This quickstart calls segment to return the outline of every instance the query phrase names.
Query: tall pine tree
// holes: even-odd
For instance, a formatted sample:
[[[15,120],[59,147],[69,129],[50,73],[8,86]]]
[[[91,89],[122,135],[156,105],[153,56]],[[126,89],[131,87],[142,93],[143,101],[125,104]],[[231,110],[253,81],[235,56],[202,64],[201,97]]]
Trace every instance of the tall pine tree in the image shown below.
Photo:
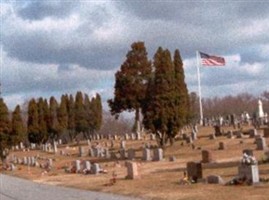
[[[152,71],[151,63],[147,57],[147,52],[143,42],[136,42],[131,45],[131,50],[127,53],[126,58],[119,71],[115,75],[115,84],[114,99],[110,99],[108,102],[110,107],[110,112],[117,118],[121,112],[126,111],[135,111],[135,121],[140,123],[140,110],[145,99],[146,91],[149,79],[151,75]]]
[[[8,151],[7,151],[11,144],[10,137],[10,122],[8,113],[8,109],[3,99],[1,97],[0,100],[0,152],[1,160],[3,161],[6,157],[8,153]]]
[[[42,139],[41,135],[39,133],[39,126],[38,107],[36,102],[35,99],[31,99],[29,102],[28,109],[28,119],[27,123],[28,131],[28,136],[29,142],[34,143],[41,143]]]
[[[12,114],[11,129],[11,140],[13,145],[15,145],[19,143],[20,142],[24,142],[26,138],[26,128],[23,122],[21,114],[21,110],[19,105],[17,105],[14,110]]]

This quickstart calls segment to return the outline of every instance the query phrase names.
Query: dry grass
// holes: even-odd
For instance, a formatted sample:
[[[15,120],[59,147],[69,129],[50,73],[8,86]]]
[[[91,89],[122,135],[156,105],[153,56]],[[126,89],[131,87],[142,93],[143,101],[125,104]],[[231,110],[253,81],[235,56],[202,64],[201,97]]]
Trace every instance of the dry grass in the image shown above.
[[[125,161],[103,160],[88,157],[78,158],[85,160],[91,160],[91,162],[99,162],[102,168],[108,170],[107,174],[92,175],[72,174],[68,174],[64,172],[63,167],[70,165],[71,161],[78,159],[77,154],[78,150],[75,146],[67,150],[64,146],[60,148],[69,152],[72,156],[63,156],[45,153],[40,151],[20,152],[11,152],[19,157],[39,154],[40,157],[55,158],[55,164],[53,170],[46,174],[42,173],[45,170],[38,168],[19,165],[17,170],[5,173],[21,177],[42,183],[72,187],[104,192],[113,193],[159,200],[167,199],[176,200],[204,200],[208,199],[221,200],[229,200],[233,199],[242,200],[269,200],[269,184],[264,183],[254,186],[228,186],[200,183],[189,185],[180,185],[179,181],[183,176],[187,161],[197,161],[201,160],[201,149],[213,150],[214,159],[217,163],[232,161],[239,161],[241,157],[243,149],[249,148],[255,150],[256,146],[254,143],[254,139],[250,139],[246,137],[242,139],[228,139],[223,136],[213,140],[208,139],[209,134],[213,132],[213,128],[201,127],[198,138],[194,143],[197,148],[193,150],[190,145],[184,143],[180,140],[175,142],[174,146],[168,147],[165,151],[165,160],[160,162],[145,162],[141,161],[141,146],[144,141],[127,141],[126,146],[137,150],[137,159],[140,175],[140,179],[132,180],[125,179],[126,174]],[[203,176],[214,175],[219,175],[227,182],[237,175],[237,166],[232,165],[220,168],[207,165],[203,165]],[[269,164],[263,164],[259,166],[260,177],[269,178]],[[112,186],[105,186],[111,178],[114,170],[117,174],[117,182]],[[220,141],[225,141],[227,150],[218,150],[218,145]],[[258,160],[262,157],[263,151],[254,151],[254,154]],[[169,156],[174,156],[178,159],[172,163],[168,161]],[[119,149],[119,142],[117,140],[115,149]],[[155,141],[149,141],[154,145]],[[105,143],[105,140],[101,142]]]

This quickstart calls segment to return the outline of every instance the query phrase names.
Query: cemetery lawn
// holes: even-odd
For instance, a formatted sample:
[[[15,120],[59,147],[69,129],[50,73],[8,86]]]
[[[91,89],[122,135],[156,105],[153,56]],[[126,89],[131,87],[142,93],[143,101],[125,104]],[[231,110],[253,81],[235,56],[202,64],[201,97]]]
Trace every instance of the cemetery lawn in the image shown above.
[[[125,165],[125,160],[109,160],[101,158],[95,158],[87,156],[82,157],[78,157],[78,147],[75,145],[69,145],[68,149],[65,145],[59,145],[57,154],[43,152],[38,150],[24,151],[14,151],[9,153],[18,157],[39,155],[38,163],[42,163],[46,158],[54,158],[53,169],[48,172],[38,167],[29,167],[22,165],[16,165],[16,170],[12,171],[1,171],[3,173],[31,180],[40,183],[78,188],[89,190],[139,197],[145,199],[162,200],[166,199],[171,200],[206,200],[210,199],[215,200],[269,200],[269,182],[261,182],[260,184],[251,186],[243,185],[236,186],[232,185],[228,186],[223,185],[200,183],[185,185],[178,184],[183,177],[183,173],[186,169],[186,163],[190,161],[201,161],[201,150],[212,150],[214,163],[203,164],[203,177],[210,175],[220,175],[226,183],[238,174],[238,165],[242,156],[242,149],[253,149],[256,160],[262,160],[264,151],[256,150],[256,145],[253,138],[248,138],[247,134],[241,138],[229,139],[224,135],[212,140],[208,138],[214,131],[212,127],[199,127],[198,139],[194,141],[195,150],[191,145],[180,139],[176,140],[174,145],[166,148],[164,152],[164,161],[141,161],[142,146],[146,141],[155,146],[156,142],[151,140],[147,137],[140,141],[126,140],[126,149],[133,148],[136,150],[136,158],[134,161],[138,163],[138,172],[140,177],[134,180],[126,179],[127,171]],[[90,160],[92,163],[97,162],[108,173],[100,173],[99,175],[66,173],[64,169],[70,166],[71,162],[78,159],[83,160]],[[269,163],[259,163],[259,170],[260,178],[269,179]],[[109,184],[113,173],[117,173],[116,183],[112,185]],[[218,150],[219,142],[225,142],[226,150]],[[113,150],[117,151],[119,148],[120,140],[115,141]],[[60,149],[69,152],[68,156],[59,154]],[[172,162],[168,158],[175,155],[176,160]],[[82,145],[88,148],[86,142],[81,142]],[[225,131],[233,129],[229,127],[224,127]],[[258,130],[258,134],[263,134],[263,130]],[[108,140],[104,139],[98,142],[104,143]],[[268,145],[269,143],[269,138],[266,138]],[[250,127],[243,127],[246,130]],[[92,141],[93,144],[97,141]]]

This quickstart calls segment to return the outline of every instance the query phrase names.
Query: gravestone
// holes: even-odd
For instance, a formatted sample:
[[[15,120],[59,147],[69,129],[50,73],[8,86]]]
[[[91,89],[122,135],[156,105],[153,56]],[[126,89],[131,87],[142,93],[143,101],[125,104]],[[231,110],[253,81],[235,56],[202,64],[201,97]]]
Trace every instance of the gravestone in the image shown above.
[[[208,177],[207,175],[206,182],[209,184],[224,184],[224,180],[219,176],[215,175],[209,175]]]
[[[121,159],[126,159],[126,150],[125,149],[121,149],[119,150],[120,156]]]
[[[197,132],[194,130],[192,130],[191,135],[192,140],[197,140]]]
[[[110,159],[111,157],[111,155],[109,149],[105,148],[104,151],[104,155],[106,159]]]
[[[27,157],[27,165],[29,165],[30,167],[31,163],[31,157]]]
[[[141,140],[142,139],[141,134],[141,132],[139,131],[137,132],[136,133],[136,140]]]
[[[144,148],[142,153],[142,155],[143,153],[142,160],[146,161],[150,161],[151,159],[151,154],[150,149],[146,148]]]
[[[120,144],[120,148],[125,149],[126,147],[126,143],[123,139]]]
[[[216,125],[214,126],[215,136],[221,136],[222,135],[221,130],[219,125]]]
[[[85,168],[88,173],[91,169],[91,165],[90,161],[85,161]]]
[[[53,152],[56,153],[57,153],[57,144],[54,140],[53,145]]]
[[[156,135],[154,134],[150,134],[150,140],[156,140]]]
[[[137,163],[133,162],[126,162],[127,171],[127,175],[126,178],[129,179],[135,179],[139,178],[138,169]]]
[[[23,164],[25,165],[29,164],[28,163],[27,157],[23,157]]]
[[[159,148],[157,148],[153,150],[153,161],[162,161],[163,159],[163,149]]]
[[[125,136],[125,140],[129,140],[129,134],[126,133]]]
[[[256,129],[250,129],[249,132],[249,137],[252,138],[256,137],[258,134]]]
[[[25,148],[23,142],[20,142],[20,149],[23,150]]]
[[[262,138],[256,138],[255,143],[256,141],[257,149],[258,150],[267,150],[267,146],[265,138],[261,137]]]
[[[32,156],[30,159],[31,159],[31,166],[35,166],[36,165],[36,161],[35,157]]]
[[[100,170],[100,167],[98,163],[95,163],[91,165],[91,169],[92,173],[96,175],[99,174]]]
[[[264,127],[263,134],[264,132],[264,137],[267,138],[269,137],[269,128],[267,126],[265,129]]]
[[[257,163],[256,165],[245,165],[241,164],[240,166],[239,164],[238,170],[238,174],[239,178],[246,179],[246,181],[248,181],[252,183],[252,184],[259,183],[259,172]]]
[[[243,138],[243,133],[241,131],[237,131],[235,132],[236,138]]]
[[[233,131],[229,130],[227,134],[227,136],[229,139],[233,139],[234,138]]]
[[[174,156],[170,156],[169,159],[170,162],[175,162],[176,161],[176,157]]]
[[[79,157],[87,156],[87,151],[85,151],[85,148],[81,146],[79,146]]]
[[[202,150],[202,163],[209,163],[213,161],[212,156],[212,152],[208,150]]]
[[[13,171],[17,168],[15,166],[12,162],[12,164],[10,164],[10,170]]]
[[[187,165],[187,175],[189,180],[196,182],[200,179],[202,179],[202,164],[199,162],[188,162]]]
[[[135,159],[135,150],[131,148],[132,149],[128,149],[127,152],[127,156],[128,160],[132,160]]]
[[[77,173],[79,173],[81,169],[81,165],[80,167],[81,161],[80,160],[76,160],[75,163],[76,174]]]
[[[186,138],[186,142],[189,143],[193,143],[192,137],[191,136],[187,136]]]
[[[226,148],[226,146],[224,142],[219,142],[219,148],[217,149],[221,150],[225,150]]]
[[[213,140],[217,138],[216,137],[215,133],[214,133],[210,135],[209,138],[209,139]]]
[[[50,158],[49,160],[48,158],[48,163],[47,163],[49,168],[52,168],[53,164],[53,160]]]

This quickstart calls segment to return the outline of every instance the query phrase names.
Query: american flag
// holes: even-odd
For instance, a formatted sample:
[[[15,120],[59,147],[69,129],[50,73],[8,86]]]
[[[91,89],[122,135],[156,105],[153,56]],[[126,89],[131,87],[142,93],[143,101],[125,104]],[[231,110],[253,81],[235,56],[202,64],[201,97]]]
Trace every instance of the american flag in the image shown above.
[[[206,54],[201,52],[200,53],[199,51],[202,62],[202,65],[207,66],[224,66],[225,64],[225,59],[222,57],[211,55]]]

